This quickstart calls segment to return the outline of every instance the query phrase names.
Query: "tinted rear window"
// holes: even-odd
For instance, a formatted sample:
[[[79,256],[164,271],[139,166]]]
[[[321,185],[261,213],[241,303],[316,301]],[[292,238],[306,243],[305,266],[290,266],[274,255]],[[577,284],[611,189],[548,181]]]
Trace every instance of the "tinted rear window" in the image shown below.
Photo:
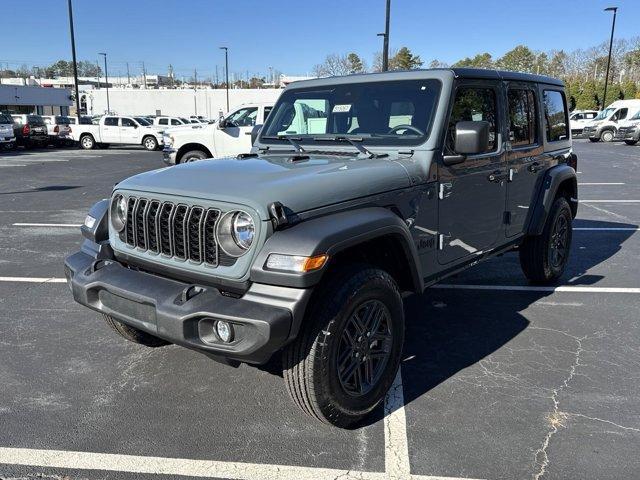
[[[568,116],[564,99],[564,94],[556,90],[544,90],[544,110],[546,137],[548,142],[566,140],[569,138],[568,129]]]
[[[63,125],[68,125],[71,123],[69,118],[65,116],[56,116],[55,120],[56,122],[56,124]]]
[[[8,115],[4,114],[0,114],[0,124],[13,124],[14,122],[12,117]]]
[[[28,115],[27,117],[27,121],[29,124],[36,125],[45,125],[44,120],[38,115]]]

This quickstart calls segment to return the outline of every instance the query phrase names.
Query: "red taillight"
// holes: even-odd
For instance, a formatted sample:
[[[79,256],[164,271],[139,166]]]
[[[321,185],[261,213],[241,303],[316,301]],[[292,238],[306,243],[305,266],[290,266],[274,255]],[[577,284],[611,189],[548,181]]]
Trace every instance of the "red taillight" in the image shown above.
[[[23,126],[22,132],[25,136],[30,134],[30,126],[27,124]]]
[[[59,126],[57,125],[55,125],[54,129],[54,133],[59,133]]]

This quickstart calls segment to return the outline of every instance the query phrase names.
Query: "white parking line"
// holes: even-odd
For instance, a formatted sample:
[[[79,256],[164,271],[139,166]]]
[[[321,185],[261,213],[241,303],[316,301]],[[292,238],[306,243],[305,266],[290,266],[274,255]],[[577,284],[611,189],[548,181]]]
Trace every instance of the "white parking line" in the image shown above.
[[[492,285],[436,284],[429,288],[448,289],[481,290],[496,290],[519,291],[544,292],[557,292],[580,293],[640,293],[640,288],[598,287],[576,286],[525,286],[503,285]]]
[[[385,471],[392,478],[406,478],[410,473],[410,466],[407,435],[406,428],[406,419],[404,407],[404,397],[401,373],[400,368],[389,391],[385,397],[384,405],[385,457]]]
[[[578,183],[579,186],[597,186],[608,185],[625,185],[625,183],[623,182],[587,182],[583,183]]]
[[[622,200],[618,199],[612,200],[590,199],[586,199],[588,200],[581,200],[578,202],[583,203],[640,203],[640,200]]]
[[[15,223],[11,224],[14,226],[33,227],[61,227],[78,228],[82,225],[80,224],[66,224],[46,223]]]
[[[65,283],[68,281],[64,278],[46,277],[20,277],[4,276],[0,276],[0,282],[6,282],[29,283]]]

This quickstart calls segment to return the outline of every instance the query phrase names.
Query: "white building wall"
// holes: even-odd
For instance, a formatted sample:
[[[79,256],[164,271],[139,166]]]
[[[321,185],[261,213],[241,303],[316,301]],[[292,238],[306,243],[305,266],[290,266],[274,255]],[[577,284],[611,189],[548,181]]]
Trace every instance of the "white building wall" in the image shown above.
[[[179,116],[202,115],[209,118],[217,118],[220,111],[226,112],[226,94],[224,89],[190,90],[157,90],[109,89],[109,102],[111,111],[124,115],[168,115]],[[275,101],[281,93],[281,89],[230,89],[229,94],[230,109],[246,103]],[[87,111],[89,115],[103,114],[107,111],[106,89],[87,91]]]

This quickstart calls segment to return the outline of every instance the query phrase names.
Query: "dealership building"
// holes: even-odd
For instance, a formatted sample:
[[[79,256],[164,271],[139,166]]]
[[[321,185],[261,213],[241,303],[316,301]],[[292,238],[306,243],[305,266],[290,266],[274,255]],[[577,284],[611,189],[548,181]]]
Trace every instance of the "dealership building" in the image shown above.
[[[34,113],[42,115],[69,115],[73,102],[71,94],[71,90],[64,88],[47,88],[36,86],[8,85],[4,84],[0,86],[0,111],[12,113]]]

